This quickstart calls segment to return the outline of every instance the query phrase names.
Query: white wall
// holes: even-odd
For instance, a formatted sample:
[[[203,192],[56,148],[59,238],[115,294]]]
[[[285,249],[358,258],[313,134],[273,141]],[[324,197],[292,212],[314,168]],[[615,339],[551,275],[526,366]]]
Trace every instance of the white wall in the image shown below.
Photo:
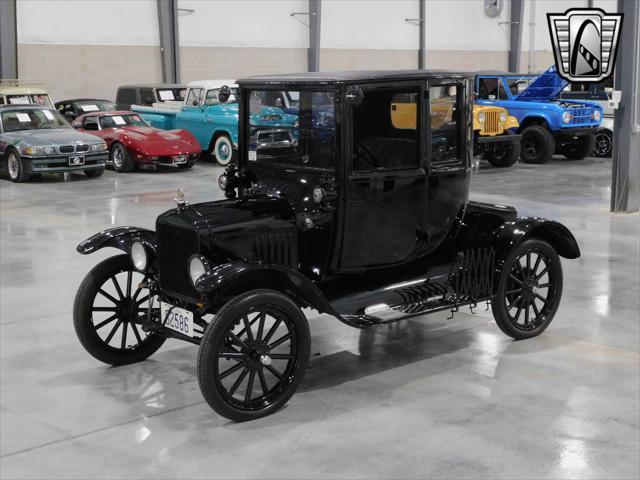
[[[294,12],[308,12],[308,0],[277,0],[273,1],[257,0],[218,0],[212,1],[190,0],[179,0],[177,8],[193,10],[193,13],[179,11],[180,42],[181,46],[228,47],[308,48],[308,27],[289,15]],[[301,15],[298,19],[308,23],[308,18]]]
[[[18,43],[25,44],[113,45],[159,46],[159,33],[156,0],[17,0],[17,27]]]

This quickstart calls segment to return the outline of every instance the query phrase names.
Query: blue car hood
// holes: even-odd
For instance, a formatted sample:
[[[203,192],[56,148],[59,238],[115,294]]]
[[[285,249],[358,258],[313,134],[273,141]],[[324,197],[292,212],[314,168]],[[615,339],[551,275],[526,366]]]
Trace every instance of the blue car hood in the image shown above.
[[[517,100],[528,101],[553,101],[569,83],[558,75],[555,65],[544,72],[536,79],[523,91],[516,97]]]

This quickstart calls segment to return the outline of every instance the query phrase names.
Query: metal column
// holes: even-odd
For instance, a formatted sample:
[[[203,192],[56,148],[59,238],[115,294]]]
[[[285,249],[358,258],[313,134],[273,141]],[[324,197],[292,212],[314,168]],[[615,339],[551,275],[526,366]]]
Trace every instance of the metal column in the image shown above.
[[[619,108],[615,111],[614,124],[614,140],[612,158],[611,212],[637,212],[640,208],[640,54],[640,3],[635,0],[618,0],[618,11],[624,14],[615,69],[615,89],[623,92]]]
[[[163,81],[167,83],[180,83],[180,77],[179,45],[177,0],[157,0],[159,29],[160,37],[160,48],[162,64],[162,71]]]
[[[16,11],[16,0],[0,0],[0,78],[10,79],[14,79],[18,77],[17,48]]]
[[[511,0],[510,17],[510,44],[508,62],[508,68],[510,72],[516,72],[520,70],[521,43],[522,39],[523,6],[524,0]]]
[[[419,21],[420,33],[419,50],[418,69],[425,69],[426,41],[426,16],[425,14],[426,8],[425,4],[426,0],[419,0]]]
[[[313,72],[319,71],[320,66],[321,20],[321,0],[309,0],[309,37],[308,60],[308,71]]]

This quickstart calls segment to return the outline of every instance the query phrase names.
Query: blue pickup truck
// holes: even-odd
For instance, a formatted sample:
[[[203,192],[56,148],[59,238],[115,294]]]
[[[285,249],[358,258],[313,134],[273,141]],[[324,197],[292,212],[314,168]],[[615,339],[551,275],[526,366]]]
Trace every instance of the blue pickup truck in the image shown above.
[[[520,156],[525,163],[545,164],[555,152],[571,159],[582,159],[594,151],[594,135],[598,132],[602,121],[603,109],[597,103],[585,101],[561,99],[559,95],[568,83],[557,74],[555,65],[539,76],[534,75],[497,72],[484,72],[476,74],[475,83],[476,103],[483,105],[495,105],[507,108],[510,114],[516,117],[520,125],[517,133],[522,135]]]
[[[185,129],[191,132],[201,144],[202,150],[210,153],[220,165],[226,166],[233,161],[236,156],[238,141],[238,123],[239,109],[234,88],[227,88],[227,93],[221,97],[221,93],[230,82],[209,80],[190,82],[187,86],[187,91],[184,101],[180,104],[172,104],[152,107],[132,106],[132,110],[136,112],[153,127],[167,130],[178,129]],[[293,131],[297,126],[298,115],[285,113],[280,107],[262,106],[252,116],[252,122],[258,129],[255,135],[259,142],[267,148],[289,148],[296,143]],[[261,134],[260,127],[264,127],[264,139],[260,140]]]

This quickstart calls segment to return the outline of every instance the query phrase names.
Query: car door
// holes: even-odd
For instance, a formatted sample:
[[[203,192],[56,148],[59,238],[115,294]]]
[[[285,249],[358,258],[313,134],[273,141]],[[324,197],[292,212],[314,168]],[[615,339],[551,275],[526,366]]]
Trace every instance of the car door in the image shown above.
[[[204,129],[205,116],[203,103],[204,99],[204,89],[200,88],[190,88],[187,95],[187,99],[180,112],[177,118],[176,127],[188,130],[194,135],[201,145],[204,150],[209,150],[209,138],[205,138]]]
[[[352,158],[346,158],[346,185],[343,208],[343,232],[339,268],[343,272],[362,272],[370,269],[383,268],[407,262],[416,256],[416,248],[421,242],[425,213],[427,194],[426,174],[423,151],[424,127],[421,123],[425,82],[407,82],[400,84],[388,85],[384,84],[361,86],[364,95],[359,105],[350,107],[347,118],[351,127],[347,143]],[[397,106],[404,102],[399,115]]]

